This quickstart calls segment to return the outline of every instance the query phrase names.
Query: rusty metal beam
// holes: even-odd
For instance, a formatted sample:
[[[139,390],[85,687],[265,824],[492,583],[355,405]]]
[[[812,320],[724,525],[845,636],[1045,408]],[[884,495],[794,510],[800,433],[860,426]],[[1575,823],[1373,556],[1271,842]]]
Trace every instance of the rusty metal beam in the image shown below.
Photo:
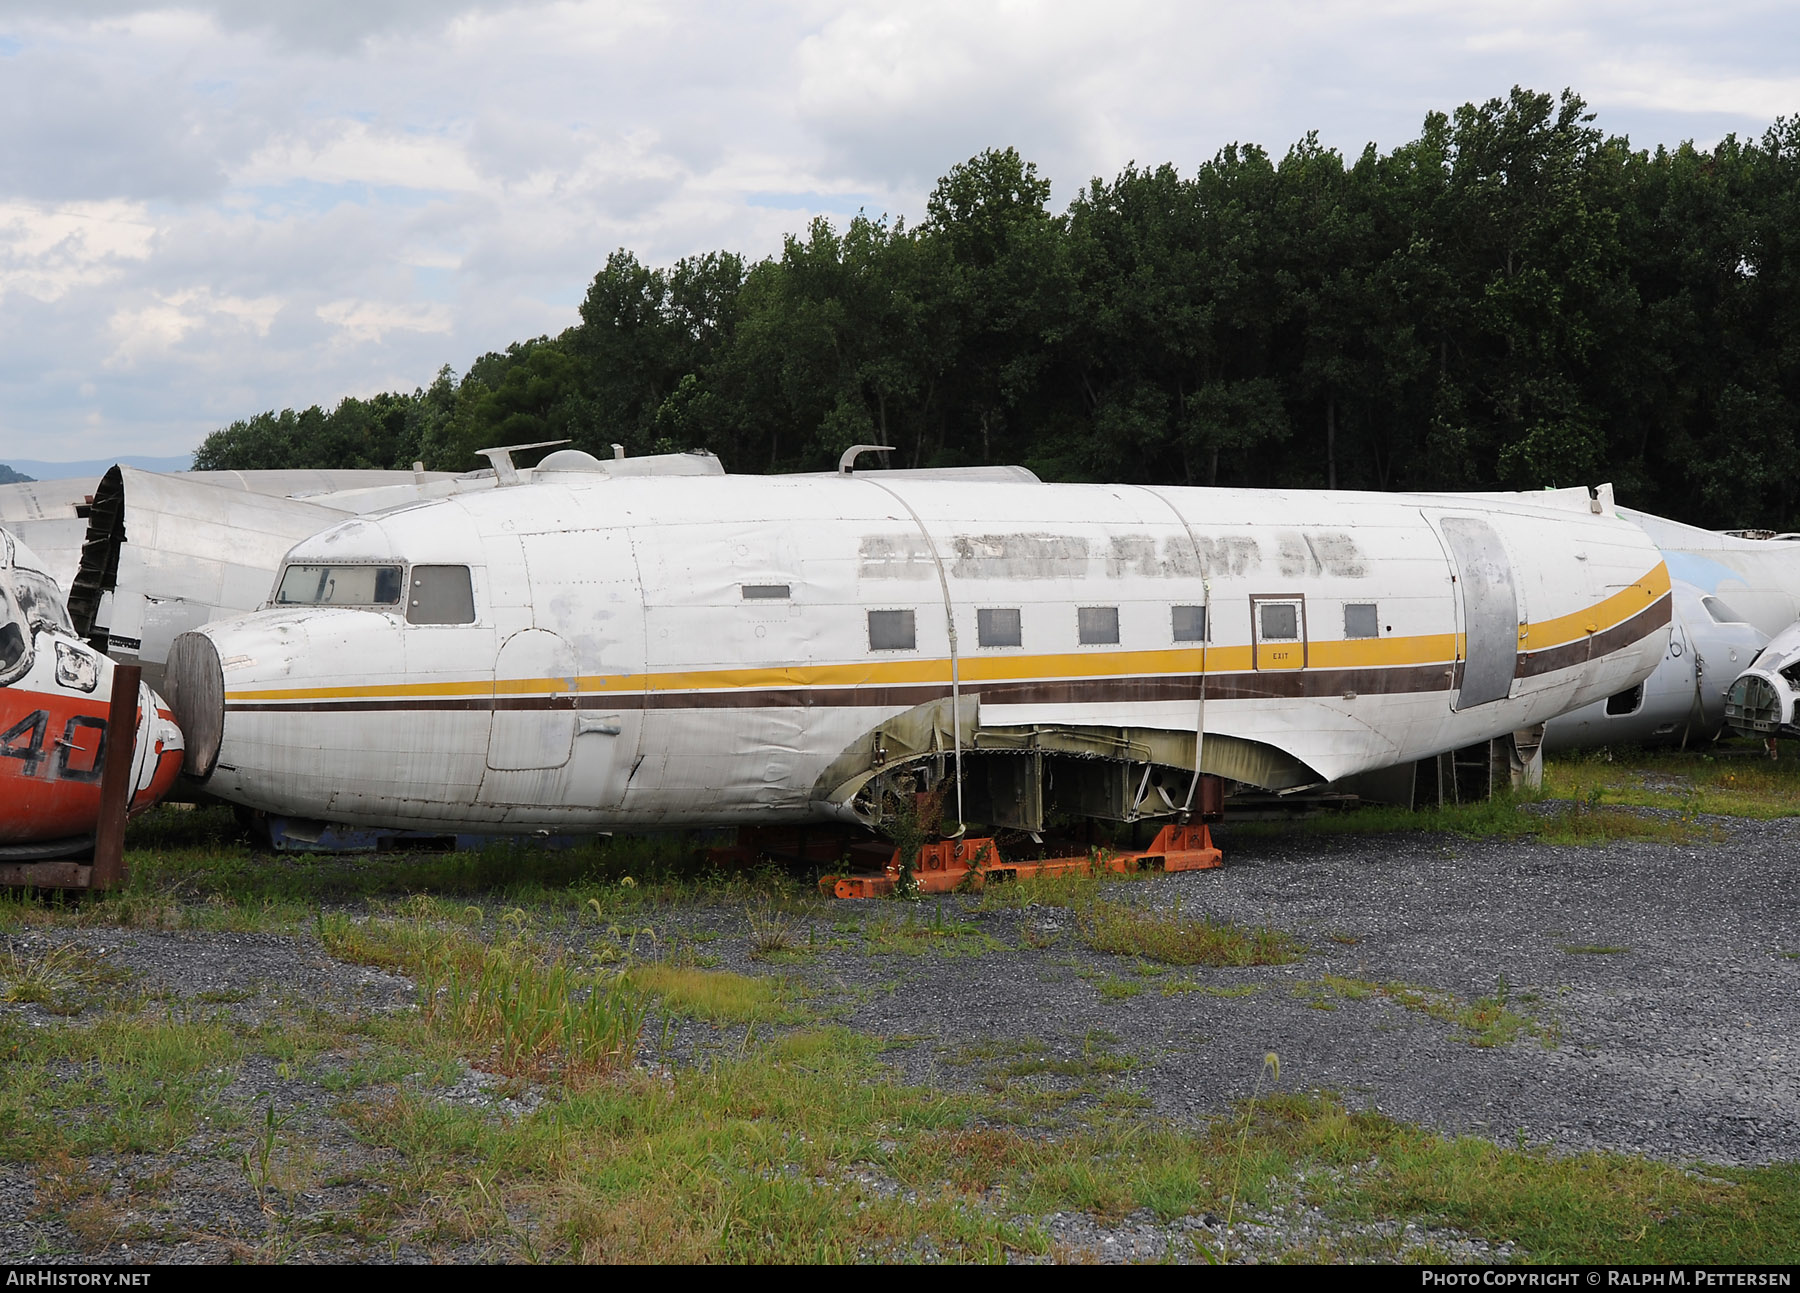
[[[86,889],[91,887],[91,868],[89,864],[70,861],[0,863],[0,887],[25,887],[47,889]]]
[[[132,787],[132,775],[138,719],[138,703],[141,674],[140,666],[119,664],[114,667],[102,773],[100,810],[96,826],[94,856],[90,877],[91,888],[106,889],[121,886],[126,878],[123,857],[124,834]]]

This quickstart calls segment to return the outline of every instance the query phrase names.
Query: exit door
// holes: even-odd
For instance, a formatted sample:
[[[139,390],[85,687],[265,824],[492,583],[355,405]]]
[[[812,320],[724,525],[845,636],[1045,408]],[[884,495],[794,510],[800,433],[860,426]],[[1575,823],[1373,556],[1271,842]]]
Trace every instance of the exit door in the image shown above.
[[[1254,656],[1253,667],[1259,671],[1303,669],[1307,664],[1306,601],[1302,595],[1252,595],[1250,599]]]
[[[490,770],[506,772],[559,769],[569,761],[576,732],[576,667],[574,654],[568,643],[556,633],[529,628],[513,635],[503,644],[496,662],[493,717],[487,763]]]

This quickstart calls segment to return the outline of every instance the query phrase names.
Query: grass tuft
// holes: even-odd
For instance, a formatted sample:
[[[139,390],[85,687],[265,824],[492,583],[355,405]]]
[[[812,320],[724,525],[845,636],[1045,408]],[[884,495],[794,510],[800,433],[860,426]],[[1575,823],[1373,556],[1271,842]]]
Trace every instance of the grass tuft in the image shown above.
[[[1179,910],[1166,915],[1119,903],[1095,901],[1079,912],[1078,925],[1083,941],[1092,951],[1140,957],[1167,964],[1239,967],[1287,964],[1301,959],[1305,949],[1294,937],[1265,926],[1247,928],[1208,917],[1193,919],[1181,917]]]
[[[659,997],[667,1010],[714,1022],[780,1022],[798,1019],[799,1013],[785,1001],[780,985],[772,979],[748,976],[729,971],[656,963],[635,966],[624,975],[628,985]]]
[[[495,1072],[520,1077],[540,1077],[554,1070],[566,1081],[609,1074],[630,1062],[646,1014],[641,998],[627,990],[618,975],[581,975],[562,963],[542,964],[529,954],[508,946],[487,947],[473,966],[451,958],[426,964],[419,976],[422,1010],[427,1021],[483,1057],[484,1064]]]
[[[1579,803],[1600,802],[1643,808],[1671,810],[1683,818],[1712,815],[1767,819],[1800,814],[1800,760],[1789,758],[1772,762],[1764,757],[1761,742],[1721,741],[1707,751],[1639,750],[1604,750],[1560,755],[1546,761],[1544,787],[1546,795]]]
[[[328,951],[341,959],[411,974],[418,983],[421,1012],[426,1022],[464,1049],[471,1059],[509,1077],[540,1078],[555,1071],[571,1081],[612,1073],[630,1062],[646,1012],[641,998],[626,989],[619,972],[578,973],[558,957],[547,957],[531,943],[522,910],[501,917],[511,936],[489,945],[471,936],[463,925],[434,922],[431,899],[414,899],[411,919],[354,921],[342,913],[319,913],[318,932]]]
[[[1406,1009],[1458,1027],[1467,1042],[1483,1049],[1508,1046],[1523,1034],[1537,1037],[1548,1047],[1554,1047],[1558,1039],[1557,1030],[1512,1010],[1510,993],[1503,979],[1494,994],[1467,1002],[1448,992],[1395,981],[1379,982],[1327,974],[1310,983],[1297,984],[1293,991],[1318,1009],[1334,1009],[1334,998],[1346,1000],[1388,999]]]
[[[76,944],[66,944],[35,953],[11,949],[0,955],[0,1001],[38,1005],[51,1014],[76,1015],[130,978],[129,973]]]

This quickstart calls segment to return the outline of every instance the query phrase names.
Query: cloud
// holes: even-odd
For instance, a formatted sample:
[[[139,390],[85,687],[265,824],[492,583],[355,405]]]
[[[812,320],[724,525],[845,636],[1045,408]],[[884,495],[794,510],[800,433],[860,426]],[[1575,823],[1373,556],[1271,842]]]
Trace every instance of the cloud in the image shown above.
[[[383,130],[354,119],[324,123],[310,131],[312,138],[289,135],[271,139],[232,174],[233,184],[250,187],[308,182],[325,185],[353,184],[395,190],[474,192],[483,184],[463,142],[449,132]]]
[[[469,14],[525,9],[551,0],[190,0],[174,5],[147,0],[9,0],[10,16],[47,18],[65,24],[85,21],[96,24],[162,14],[174,9],[202,16],[225,31],[267,35],[283,48],[345,53],[372,37],[401,34],[416,38],[433,36]]]
[[[387,333],[396,331],[447,334],[452,330],[452,315],[444,305],[407,305],[388,302],[360,300],[339,300],[317,307],[317,316],[337,327],[349,341],[379,343]]]
[[[47,206],[28,202],[0,200],[0,304],[11,293],[20,293],[42,302],[55,302],[76,289],[104,283],[120,274],[123,262],[142,261],[151,255],[156,230],[142,204],[114,201]]]

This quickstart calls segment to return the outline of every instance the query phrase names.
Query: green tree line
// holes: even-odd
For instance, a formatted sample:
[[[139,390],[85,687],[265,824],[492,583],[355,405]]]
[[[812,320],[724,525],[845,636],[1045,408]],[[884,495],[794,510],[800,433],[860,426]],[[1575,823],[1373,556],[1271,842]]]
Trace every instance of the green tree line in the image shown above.
[[[1427,116],[1417,140],[1348,160],[1310,135],[1278,158],[1254,145],[1230,145],[1187,177],[1170,164],[1091,181],[1059,215],[1048,208],[1050,183],[1013,149],[991,150],[954,167],[935,186],[919,224],[857,216],[841,228],[821,218],[760,263],[723,250],[658,268],[617,250],[592,281],[574,327],[481,356],[459,380],[447,366],[429,388],[250,418],[208,436],[195,467],[411,466],[469,470],[482,446],[566,438],[600,456],[708,447],[740,473],[829,468],[852,442],[893,444],[892,466],[1020,462],[1048,479],[1397,490],[1528,488],[1613,481],[1627,503],[1705,525],[1800,527],[1800,117],[1778,119],[1759,139],[1642,150],[1599,130],[1580,97],[1514,90],[1509,97]]]

